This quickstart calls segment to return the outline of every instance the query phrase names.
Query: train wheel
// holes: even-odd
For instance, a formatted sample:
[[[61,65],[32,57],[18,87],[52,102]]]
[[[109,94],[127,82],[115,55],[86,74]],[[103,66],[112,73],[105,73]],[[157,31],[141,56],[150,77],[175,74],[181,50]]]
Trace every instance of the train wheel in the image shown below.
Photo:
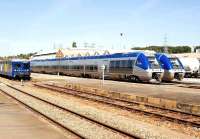
[[[136,76],[131,76],[130,79],[131,81],[136,82],[140,82],[140,79]]]
[[[162,82],[162,79],[160,78],[156,78],[156,81],[161,82]]]

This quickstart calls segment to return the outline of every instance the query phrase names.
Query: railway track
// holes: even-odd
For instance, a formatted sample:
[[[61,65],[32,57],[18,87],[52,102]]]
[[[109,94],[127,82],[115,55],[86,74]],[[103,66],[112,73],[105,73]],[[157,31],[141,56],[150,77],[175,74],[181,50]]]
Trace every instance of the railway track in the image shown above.
[[[77,91],[65,88],[65,87],[58,86],[50,84],[34,84],[35,86],[40,87],[47,89],[48,89],[62,93],[75,96],[81,98],[88,99],[86,100],[91,100],[97,102],[104,103],[120,108],[130,111],[143,113],[147,115],[151,115],[170,121],[177,122],[181,124],[188,125],[195,127],[200,128],[200,116],[195,115],[179,111],[166,109],[167,108],[162,108],[151,105],[146,104],[138,102],[131,102],[123,100],[115,99],[90,93]]]
[[[32,95],[27,92],[21,90],[8,84],[5,84],[6,86],[14,90],[19,94],[20,93],[28,97],[41,103],[41,105],[43,104],[48,105],[53,108],[51,109],[55,112],[56,109],[64,112],[69,113],[78,118],[85,121],[90,124],[94,126],[94,127],[97,126],[101,129],[103,128],[104,131],[109,131],[109,133],[112,133],[117,135],[117,137],[130,138],[138,139],[141,138],[137,136],[126,132],[116,128],[94,120],[85,116],[70,110],[64,107],[57,105],[52,102],[48,101],[36,96]],[[24,105],[30,109],[41,115],[47,119],[51,121],[60,127],[61,127],[69,131],[75,135],[79,138],[91,138],[84,135],[84,134],[79,132],[75,130],[70,128],[71,127],[66,127],[66,126],[45,114],[39,110],[31,106],[19,98],[11,94],[4,90],[0,89],[3,92],[7,95],[11,97]],[[95,133],[94,131],[94,135],[95,137]],[[97,130],[96,132],[98,132]]]

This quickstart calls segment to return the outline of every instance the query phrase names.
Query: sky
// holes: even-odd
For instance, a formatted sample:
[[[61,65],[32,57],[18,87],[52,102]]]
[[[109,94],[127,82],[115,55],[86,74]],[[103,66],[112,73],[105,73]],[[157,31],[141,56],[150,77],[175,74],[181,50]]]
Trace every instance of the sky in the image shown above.
[[[4,0],[0,0],[0,56],[14,55],[22,53],[36,52],[42,50],[47,51],[54,48],[63,47],[63,48],[70,47],[73,41],[77,42],[78,46],[80,46],[86,43],[90,44],[94,43],[96,48],[102,48],[106,49],[110,48],[115,49],[129,48],[139,46],[143,47],[150,45],[163,45],[164,41],[164,36],[167,36],[167,45],[200,45],[200,0]],[[123,33],[122,37],[119,33]]]

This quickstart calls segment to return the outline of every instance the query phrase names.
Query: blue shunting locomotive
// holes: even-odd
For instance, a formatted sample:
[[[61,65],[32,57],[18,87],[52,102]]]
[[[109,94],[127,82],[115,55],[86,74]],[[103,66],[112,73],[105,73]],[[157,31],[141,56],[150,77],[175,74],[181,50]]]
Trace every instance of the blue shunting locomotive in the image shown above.
[[[0,61],[0,75],[8,78],[23,79],[30,79],[30,62],[27,60],[17,59],[14,59],[10,60],[6,60]]]

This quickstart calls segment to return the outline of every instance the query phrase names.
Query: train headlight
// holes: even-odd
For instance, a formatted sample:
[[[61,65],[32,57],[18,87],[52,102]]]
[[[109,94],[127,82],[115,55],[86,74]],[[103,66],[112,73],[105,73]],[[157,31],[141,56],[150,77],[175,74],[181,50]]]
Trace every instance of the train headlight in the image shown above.
[[[191,70],[189,66],[186,66],[185,69],[186,71],[190,71]]]

